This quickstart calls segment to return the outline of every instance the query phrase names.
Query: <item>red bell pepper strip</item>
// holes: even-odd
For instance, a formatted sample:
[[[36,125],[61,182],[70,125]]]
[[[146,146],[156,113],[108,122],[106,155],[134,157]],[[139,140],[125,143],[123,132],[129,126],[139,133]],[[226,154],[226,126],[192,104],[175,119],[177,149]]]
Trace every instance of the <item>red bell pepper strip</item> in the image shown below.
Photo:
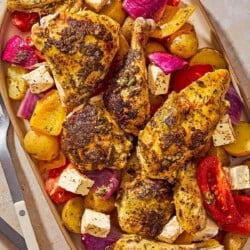
[[[239,212],[241,215],[241,220],[237,223],[233,224],[229,224],[223,225],[223,228],[225,231],[238,233],[243,234],[250,234],[250,197],[242,195],[233,195],[233,197],[234,199]]]
[[[171,76],[171,82],[170,80],[171,89],[178,93],[179,92],[187,86],[201,77],[206,73],[209,72],[213,71],[213,67],[212,66],[208,64],[203,64],[205,65],[193,65],[183,69],[173,72]]]
[[[76,194],[70,192],[60,187],[58,184],[59,179],[61,174],[66,167],[67,166],[62,166],[62,167],[50,170],[47,177],[45,181],[45,189],[48,194],[53,201],[58,204],[60,204],[64,203],[70,199],[76,196]]]
[[[180,0],[168,0],[167,5],[176,6],[178,6],[180,4]]]
[[[197,170],[197,181],[202,195],[203,201],[204,206],[214,219],[218,223],[223,225],[228,224],[236,224],[241,221],[241,216],[237,208],[231,192],[230,186],[224,173],[221,163],[217,157],[213,156],[209,156],[200,161]]]
[[[38,13],[33,13],[35,12],[29,13],[17,11],[14,11],[12,14],[12,21],[13,25],[17,27],[20,31],[24,32],[28,32],[31,31],[31,27],[34,26],[32,25],[39,21],[40,18]]]

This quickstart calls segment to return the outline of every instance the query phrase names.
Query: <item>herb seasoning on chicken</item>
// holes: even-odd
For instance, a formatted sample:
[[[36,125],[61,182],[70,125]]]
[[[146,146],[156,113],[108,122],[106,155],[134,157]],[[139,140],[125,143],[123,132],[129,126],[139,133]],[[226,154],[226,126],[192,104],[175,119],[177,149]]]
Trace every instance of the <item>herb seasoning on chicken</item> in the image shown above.
[[[117,51],[119,46],[119,25],[109,17],[103,15],[99,15],[90,11],[80,11],[76,13],[70,13],[65,11],[44,17],[39,24],[33,25],[31,37],[35,45],[44,55],[53,74],[62,102],[69,110],[81,104],[86,102],[93,93],[98,82],[104,78]]]
[[[119,169],[124,168],[127,162],[127,158],[129,157],[132,144],[128,137],[124,133],[103,106],[102,101],[95,97],[84,107],[76,109],[73,113],[69,115],[63,125],[62,140],[62,149],[69,160],[81,170],[89,170],[102,169],[106,167],[111,167]]]
[[[104,95],[104,103],[108,110],[115,118],[121,127],[125,131],[134,135],[137,136],[140,130],[143,129],[149,118],[150,109],[147,80],[147,71],[144,53],[144,46],[147,40],[150,30],[153,28],[154,24],[153,20],[147,19],[139,18],[135,20],[134,25],[131,44],[131,48],[128,53],[124,66],[114,78],[112,83]]]
[[[219,120],[225,113],[229,104],[224,97],[229,85],[229,75],[227,70],[217,70],[207,74],[178,93],[172,92],[166,101],[146,126],[144,130],[140,131],[137,150],[137,154],[141,163],[143,175],[156,179],[166,179],[172,184],[175,180],[177,171],[179,167],[185,164],[185,162],[198,155],[204,149],[211,138],[213,132]]]

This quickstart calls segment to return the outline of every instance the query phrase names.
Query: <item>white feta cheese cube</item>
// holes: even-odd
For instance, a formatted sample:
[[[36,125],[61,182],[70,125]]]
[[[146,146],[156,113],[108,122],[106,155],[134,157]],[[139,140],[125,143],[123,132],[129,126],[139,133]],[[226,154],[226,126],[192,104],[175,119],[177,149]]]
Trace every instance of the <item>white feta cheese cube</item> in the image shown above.
[[[231,120],[228,114],[227,114],[223,116],[217,125],[215,130],[212,136],[214,146],[221,146],[236,142],[235,141],[235,135],[234,130],[231,123]]]
[[[169,243],[173,243],[182,232],[184,231],[178,221],[176,216],[173,216],[165,226],[164,225],[162,232],[156,237],[160,240]]]
[[[96,11],[98,12],[99,11],[105,6],[108,1],[109,0],[85,0],[86,3],[92,8]]]
[[[204,241],[212,238],[217,235],[219,231],[219,227],[217,225],[212,219],[208,218],[207,217],[206,224],[205,228],[199,231],[192,235],[193,237],[193,241]]]
[[[41,65],[41,66],[22,76],[22,77],[28,84],[32,93],[37,93],[37,94],[45,91],[49,89],[54,86],[54,80],[50,74],[46,65]]]
[[[166,75],[160,68],[154,65],[150,64],[148,68],[148,86],[150,90],[153,95],[160,95],[165,94],[167,93],[169,88],[170,74]]]
[[[81,224],[81,233],[86,233],[97,237],[101,237],[104,238],[109,234],[111,226],[110,223],[110,216],[103,213],[99,212],[89,209],[85,209],[85,210],[82,217]]]
[[[82,174],[77,170],[73,168],[65,168],[59,178],[58,185],[66,190],[71,192],[74,193],[82,195],[87,195],[91,187],[93,186],[94,182],[94,181],[90,179],[86,176]]]
[[[232,190],[239,190],[246,189],[250,188],[250,178],[249,167],[246,165],[237,165],[239,166],[228,167],[224,167],[224,171],[226,172],[228,179],[229,182]]]

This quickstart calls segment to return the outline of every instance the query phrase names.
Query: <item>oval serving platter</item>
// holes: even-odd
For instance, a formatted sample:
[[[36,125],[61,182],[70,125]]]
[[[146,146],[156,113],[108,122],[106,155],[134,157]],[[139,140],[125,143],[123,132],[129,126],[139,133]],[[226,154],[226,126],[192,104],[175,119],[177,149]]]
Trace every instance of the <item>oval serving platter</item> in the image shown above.
[[[232,81],[235,87],[240,94],[245,104],[245,112],[242,119],[246,120],[250,120],[250,97],[248,93],[250,93],[250,87],[241,85],[238,80],[227,55],[223,47],[218,35],[209,18],[204,8],[199,0],[182,0],[183,3],[187,4],[191,4],[196,7],[195,11],[192,15],[189,20],[195,27],[199,42],[199,47],[209,47],[217,49],[222,52],[228,63]],[[4,62],[0,60],[0,91],[8,111],[12,124],[22,146],[24,136],[27,130],[27,124],[22,120],[16,116],[18,105],[18,103],[9,99],[8,96],[5,81],[5,72],[6,66]],[[79,240],[67,231],[62,224],[59,212],[59,210],[51,200],[44,189],[44,183],[34,162],[28,154],[24,153],[29,161],[29,165],[33,172],[42,190],[48,204],[54,216],[59,228],[64,236],[66,241],[71,249],[77,249],[79,245]],[[10,15],[7,10],[6,0],[0,0],[0,23],[1,27],[0,32],[0,53],[1,55],[6,42],[11,35],[18,33],[16,29],[10,24]],[[250,240],[248,240],[244,249],[250,249]]]

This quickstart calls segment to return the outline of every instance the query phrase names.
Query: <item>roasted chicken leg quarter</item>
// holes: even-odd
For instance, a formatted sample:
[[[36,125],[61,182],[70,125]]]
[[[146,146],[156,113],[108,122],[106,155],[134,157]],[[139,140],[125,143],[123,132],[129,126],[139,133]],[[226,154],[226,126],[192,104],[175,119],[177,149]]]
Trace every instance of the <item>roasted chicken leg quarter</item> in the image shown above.
[[[48,15],[41,19],[40,24],[33,25],[31,36],[33,42],[37,49],[42,52],[53,74],[62,103],[70,110],[79,105],[87,102],[90,97],[93,93],[98,82],[104,78],[119,47],[119,24],[107,16],[103,15],[99,15],[91,11],[83,10],[76,13],[71,13],[67,11],[61,12],[54,15]]]
[[[147,75],[144,52],[144,46],[147,40],[149,33],[154,28],[154,21],[150,19],[137,18],[134,23],[133,31],[132,33],[131,48],[128,53],[123,67],[114,78],[104,96],[104,103],[109,112],[114,116],[121,128],[127,132],[137,136],[139,131],[144,128],[145,125],[149,118],[150,108],[148,91],[147,80]]]
[[[139,159],[142,167],[142,173],[146,176],[155,179],[167,179],[170,183],[174,183],[178,168],[194,157],[198,155],[205,147],[211,138],[211,136],[219,120],[226,112],[229,104],[224,97],[229,87],[229,74],[227,70],[222,69],[208,73],[178,93],[173,92],[168,98],[163,105],[155,114],[145,127],[139,134],[137,153]]]

